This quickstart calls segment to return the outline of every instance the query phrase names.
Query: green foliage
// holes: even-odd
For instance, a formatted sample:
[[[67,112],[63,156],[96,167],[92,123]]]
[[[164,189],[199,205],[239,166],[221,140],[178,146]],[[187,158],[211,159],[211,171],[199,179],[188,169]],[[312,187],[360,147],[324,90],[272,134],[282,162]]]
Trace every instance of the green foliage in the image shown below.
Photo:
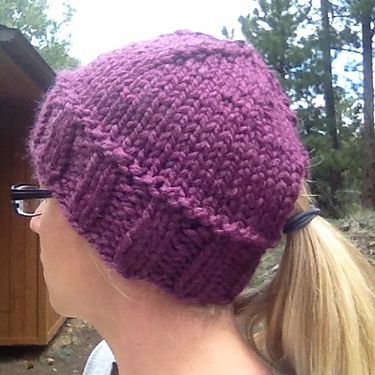
[[[375,5],[374,0],[347,0],[345,1],[344,2],[343,7],[346,11],[350,13],[352,17],[359,21],[361,20],[362,15],[367,14],[371,14],[372,18],[375,19]]]
[[[70,43],[70,34],[64,37],[60,35],[61,26],[65,26],[71,22],[74,12],[73,8],[66,2],[63,3],[62,19],[59,21],[49,18],[47,14],[48,8],[47,0],[0,0],[0,24],[10,27],[19,29],[30,41],[37,49],[50,66],[56,70],[79,65],[79,60],[74,58],[69,55]]]
[[[259,0],[257,8],[252,13],[238,18],[244,38],[255,47],[262,55],[281,81],[292,102],[300,120],[300,133],[303,141],[311,156],[312,168],[312,192],[317,195],[317,202],[325,212],[334,217],[339,217],[358,207],[361,182],[360,129],[362,118],[362,107],[358,100],[358,92],[361,88],[361,82],[350,82],[349,88],[344,89],[338,85],[339,73],[334,71],[332,76],[335,95],[335,106],[339,149],[334,149],[325,112],[325,99],[322,85],[326,72],[322,59],[321,42],[321,13],[317,2],[298,0]],[[374,8],[374,0],[362,0],[348,1],[341,0],[334,3],[329,2],[330,29],[329,30],[332,60],[336,59],[342,50],[352,50],[357,52],[361,46],[358,21],[355,16],[369,9],[369,2]],[[354,59],[341,68],[349,71],[358,71],[358,64]],[[340,187],[333,189],[331,183],[333,175],[339,176]],[[223,27],[223,35],[230,38],[233,34]]]
[[[250,42],[257,50],[261,51],[268,64],[276,71],[284,86],[288,91],[292,89],[291,80],[292,80],[303,74],[303,67],[307,59],[312,59],[312,50],[310,47],[310,40],[305,38],[305,36],[296,34],[301,25],[306,25],[307,20],[306,15],[309,11],[309,5],[302,6],[295,0],[277,0],[275,1],[263,0],[259,2],[259,9],[255,9],[253,15],[243,16],[239,17],[242,32],[248,42]]]

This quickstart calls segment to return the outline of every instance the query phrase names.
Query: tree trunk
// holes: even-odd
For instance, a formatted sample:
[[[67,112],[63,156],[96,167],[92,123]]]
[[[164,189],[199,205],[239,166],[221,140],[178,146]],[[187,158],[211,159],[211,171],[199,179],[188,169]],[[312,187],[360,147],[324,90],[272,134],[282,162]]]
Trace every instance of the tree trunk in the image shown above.
[[[373,54],[372,41],[374,33],[371,27],[371,13],[363,12],[361,23],[362,28],[363,64],[363,85],[364,91],[363,95],[364,107],[364,123],[362,133],[362,187],[361,202],[363,207],[375,209],[375,147],[374,124],[374,97],[373,74],[372,56]]]
[[[325,107],[326,121],[328,129],[328,133],[330,137],[333,150],[338,150],[340,146],[337,125],[335,105],[335,100],[333,87],[331,47],[330,29],[329,20],[329,0],[321,0],[320,3],[321,7],[322,27],[320,40],[323,60],[323,66],[324,70],[323,75],[323,84]],[[337,197],[337,192],[342,184],[342,179],[341,172],[333,168],[330,172],[329,180],[331,189],[331,200],[333,207],[331,207],[332,212],[334,212],[334,216],[339,216],[340,207]]]
[[[332,68],[331,45],[329,18],[329,9],[328,11],[329,4],[328,0],[321,0],[322,29],[321,34],[321,47],[322,51],[324,72],[323,73],[323,83],[325,106],[326,118],[328,127],[328,131],[332,142],[332,147],[335,149],[339,149],[339,143],[337,131],[336,115],[335,106],[334,93],[332,81]]]

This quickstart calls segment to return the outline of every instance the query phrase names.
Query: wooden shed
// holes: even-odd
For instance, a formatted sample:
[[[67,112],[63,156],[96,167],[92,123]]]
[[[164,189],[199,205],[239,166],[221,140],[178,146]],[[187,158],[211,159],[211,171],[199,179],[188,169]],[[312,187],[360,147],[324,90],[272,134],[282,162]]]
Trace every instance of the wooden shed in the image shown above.
[[[54,79],[55,73],[23,35],[17,30],[0,26],[0,345],[43,345],[48,343],[58,330],[64,319],[54,312],[49,303],[47,291],[39,258],[39,243],[37,235],[29,230],[29,219],[17,215],[11,207],[9,190],[10,184],[31,183],[31,173],[26,150],[26,139],[32,124],[36,106],[42,95]]]

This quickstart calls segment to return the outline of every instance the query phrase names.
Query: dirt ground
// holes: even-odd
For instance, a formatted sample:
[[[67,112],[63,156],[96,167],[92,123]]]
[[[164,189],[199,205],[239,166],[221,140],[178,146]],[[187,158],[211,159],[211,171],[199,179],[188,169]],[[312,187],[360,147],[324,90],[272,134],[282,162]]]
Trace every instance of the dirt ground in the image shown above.
[[[333,222],[359,247],[366,256],[370,263],[375,267],[375,211],[362,211],[364,212],[359,212],[351,217],[350,219],[344,219]]]
[[[60,374],[81,374],[85,363],[89,354],[95,346],[101,339],[97,332],[88,324],[78,319],[68,319],[56,337],[48,346],[43,348],[33,347],[24,347],[8,348],[0,347],[0,375],[30,375],[35,374],[39,375]],[[350,238],[352,239],[368,258],[375,267],[375,211],[368,211],[366,212],[361,212],[347,219],[332,222],[337,226]],[[258,286],[264,283],[275,273],[281,254],[281,247],[271,252],[265,256],[252,282],[253,286]]]
[[[28,346],[30,347],[0,347],[0,375],[27,375],[74,374],[81,375],[86,361],[90,353],[95,346],[101,339],[98,334],[92,326],[79,319],[67,319],[61,330],[54,339],[48,346],[44,347]]]

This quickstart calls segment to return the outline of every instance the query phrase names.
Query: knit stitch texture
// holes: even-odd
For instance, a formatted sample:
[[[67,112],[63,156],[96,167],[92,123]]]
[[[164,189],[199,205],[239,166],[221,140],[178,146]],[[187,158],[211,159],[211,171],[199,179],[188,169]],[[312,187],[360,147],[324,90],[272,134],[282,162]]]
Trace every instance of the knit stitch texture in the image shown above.
[[[309,158],[297,135],[297,120],[280,85],[257,52],[244,42],[223,41],[201,33],[178,31],[149,41],[132,44],[101,56],[86,66],[60,72],[41,104],[30,137],[29,145],[36,176],[41,184],[52,191],[72,227],[94,247],[108,264],[128,279],[140,279],[153,283],[174,296],[198,303],[231,303],[248,283],[266,249],[274,247],[281,240],[282,230],[298,196],[302,179],[308,175]]]

